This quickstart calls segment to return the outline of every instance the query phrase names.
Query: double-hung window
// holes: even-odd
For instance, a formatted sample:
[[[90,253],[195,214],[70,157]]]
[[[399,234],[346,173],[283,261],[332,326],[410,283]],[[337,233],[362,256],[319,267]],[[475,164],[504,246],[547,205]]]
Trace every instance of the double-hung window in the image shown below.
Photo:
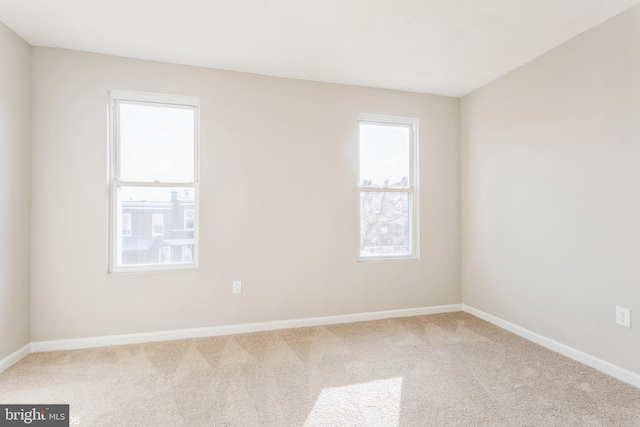
[[[110,272],[141,271],[164,269],[193,268],[197,262],[198,130],[199,98],[129,92],[111,91],[109,95],[110,105],[110,181],[111,193]],[[174,253],[190,253],[192,256],[173,257]]]
[[[418,119],[360,114],[359,119],[359,181],[358,185],[359,201],[359,260],[363,261],[417,259],[419,250],[418,233],[418,193],[417,189],[418,175],[417,161]]]

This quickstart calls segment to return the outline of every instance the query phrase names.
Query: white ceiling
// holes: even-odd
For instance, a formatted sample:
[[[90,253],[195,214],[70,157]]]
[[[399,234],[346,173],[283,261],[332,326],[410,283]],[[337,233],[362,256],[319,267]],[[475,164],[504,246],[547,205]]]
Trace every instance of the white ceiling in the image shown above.
[[[462,96],[634,5],[640,0],[0,0],[0,20],[34,46],[49,46],[152,60],[294,78],[457,96]]]

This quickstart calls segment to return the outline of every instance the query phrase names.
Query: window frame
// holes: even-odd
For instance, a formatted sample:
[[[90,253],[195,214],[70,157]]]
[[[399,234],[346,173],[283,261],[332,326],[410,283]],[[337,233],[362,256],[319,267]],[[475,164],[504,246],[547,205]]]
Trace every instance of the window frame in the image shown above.
[[[419,118],[401,117],[360,113],[357,119],[357,168],[356,173],[357,187],[357,207],[358,211],[357,220],[357,262],[380,262],[413,261],[420,259],[420,232],[419,221],[420,217],[419,186]],[[407,188],[384,187],[363,187],[360,179],[361,157],[361,140],[360,127],[361,123],[385,125],[394,125],[408,127],[410,132],[409,151],[409,184]],[[407,193],[409,197],[409,244],[410,254],[399,256],[363,256],[361,245],[361,221],[362,217],[361,206],[361,196],[362,192],[383,193]]]
[[[200,167],[199,169],[200,147],[200,101],[198,97],[115,90],[108,90],[108,108],[107,117],[108,121],[109,163],[108,167],[109,175],[109,234],[108,239],[109,245],[107,265],[107,273],[148,272],[197,269],[199,265],[198,260],[199,246],[198,237],[199,223],[198,225]],[[161,263],[126,266],[117,264],[118,239],[122,238],[117,222],[118,214],[118,190],[122,187],[189,188],[194,191],[194,210],[193,247],[192,252],[193,262],[188,264],[180,263]],[[193,108],[194,116],[193,181],[185,182],[133,182],[120,180],[120,172],[119,107],[121,101],[128,103],[150,104],[154,105],[163,104],[173,107]]]

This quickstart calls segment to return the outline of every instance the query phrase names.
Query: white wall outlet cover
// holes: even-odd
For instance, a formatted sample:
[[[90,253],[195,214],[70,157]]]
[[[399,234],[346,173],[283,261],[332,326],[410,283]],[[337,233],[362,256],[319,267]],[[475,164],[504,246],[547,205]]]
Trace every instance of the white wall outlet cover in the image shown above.
[[[233,282],[232,291],[234,294],[238,294],[241,293],[242,287],[242,282],[239,280],[234,280]]]
[[[624,326],[629,328],[631,327],[630,314],[630,309],[617,306],[616,309],[616,323],[619,325]]]

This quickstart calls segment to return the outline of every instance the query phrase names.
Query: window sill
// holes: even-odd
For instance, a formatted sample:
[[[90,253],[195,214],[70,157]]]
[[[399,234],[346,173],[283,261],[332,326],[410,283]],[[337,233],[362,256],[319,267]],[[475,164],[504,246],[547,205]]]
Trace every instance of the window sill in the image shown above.
[[[384,256],[370,257],[366,257],[358,256],[358,262],[366,263],[387,262],[415,261],[417,261],[420,259],[419,256],[390,256],[382,257]]]
[[[109,274],[132,273],[144,273],[167,272],[177,271],[192,270],[198,269],[198,263],[184,265],[182,264],[154,265],[143,265],[132,267],[116,267],[110,268],[108,272]]]

